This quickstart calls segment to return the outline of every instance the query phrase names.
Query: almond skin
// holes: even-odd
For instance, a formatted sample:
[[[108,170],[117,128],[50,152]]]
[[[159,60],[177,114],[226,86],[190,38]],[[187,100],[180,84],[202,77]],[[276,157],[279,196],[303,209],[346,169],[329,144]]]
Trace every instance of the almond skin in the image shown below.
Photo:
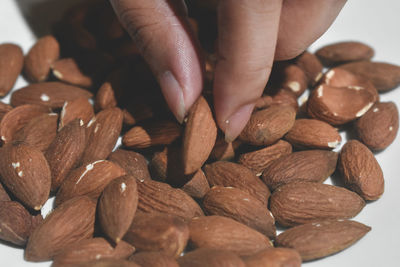
[[[366,200],[376,200],[384,193],[384,179],[382,170],[378,162],[375,158],[373,153],[363,144],[356,140],[349,140],[342,148],[340,154],[338,167],[342,174],[345,183],[348,188],[356,192]]]
[[[281,157],[271,162],[263,172],[262,179],[268,186],[271,190],[275,190],[279,186],[294,181],[300,180],[316,182],[322,182],[330,176],[335,170],[337,162],[338,154],[334,152],[322,150],[310,150],[306,151],[295,152]]]
[[[212,151],[209,158],[214,161],[223,160],[232,160],[235,156],[235,149],[236,149],[240,146],[241,142],[238,138],[232,142],[226,142],[225,138],[221,135],[219,136],[218,136]]]
[[[290,130],[294,123],[296,114],[295,110],[291,106],[283,105],[274,105],[266,109],[258,111],[252,114],[249,121],[243,130],[239,137],[243,142],[258,146],[271,144],[277,141]]]
[[[21,143],[15,143],[13,144],[7,144],[1,148],[0,167],[0,173],[2,181],[7,188],[22,202],[29,207],[36,210],[40,210],[49,197],[51,182],[51,175],[49,166],[46,159],[41,151],[31,146]]]
[[[307,51],[305,51],[294,60],[295,64],[297,65],[303,70],[307,77],[309,86],[313,86],[318,82],[322,75],[323,66],[322,65],[318,58],[313,54]]]
[[[66,247],[73,243],[89,238],[93,235],[94,229],[95,212],[96,204],[93,200],[85,196],[81,196],[67,201],[58,207],[46,217],[42,224],[40,225],[34,230],[29,239],[25,251],[25,260],[30,261],[44,261],[49,260],[54,256],[62,251]]]
[[[2,184],[0,182],[0,201],[9,201],[11,200],[7,192],[4,188]]]
[[[93,107],[90,103],[88,98],[84,97],[80,97],[70,101],[66,101],[63,106],[61,111],[59,123],[59,130],[60,130],[66,125],[70,122],[76,119],[80,119],[83,121],[84,125],[87,125],[90,120],[95,116],[94,112]]]
[[[189,225],[190,237],[190,244],[195,248],[207,248],[218,249],[223,248],[226,250],[231,251],[241,256],[250,255],[272,246],[270,240],[262,234],[230,218],[215,215],[213,216],[205,216],[192,219]]]
[[[138,264],[143,267],[149,266],[154,267],[179,267],[178,263],[177,262],[173,257],[166,255],[166,254],[159,251],[142,251],[144,252],[139,252],[134,254],[127,259],[130,261],[132,261]]]
[[[60,47],[58,42],[56,38],[50,34],[39,39],[30,49],[28,53],[25,57],[24,68],[24,72],[27,78],[32,82],[42,82],[47,80],[50,71],[50,67],[52,63],[58,59],[60,54]]]
[[[98,215],[100,224],[105,234],[116,243],[120,243],[119,242],[128,230],[134,217],[138,203],[138,196],[136,180],[133,176],[122,176],[110,182],[104,190],[99,200],[98,207]]]
[[[92,94],[88,91],[75,86],[69,85],[59,82],[42,82],[44,83],[31,84],[27,86],[13,92],[12,96],[10,101],[12,106],[18,106],[26,104],[34,104],[46,106],[52,108],[60,108],[64,105],[65,101],[70,101],[80,97],[92,98]]]
[[[210,107],[204,97],[200,96],[190,109],[188,114],[187,123],[185,127],[183,139],[183,167],[185,175],[192,174],[200,168],[208,158],[214,146],[217,135],[217,127],[212,114]]]
[[[306,75],[302,69],[298,66],[294,64],[289,64],[285,62],[279,62],[274,64],[271,76],[272,87],[277,88],[281,88],[287,90],[291,92],[298,97],[307,89],[308,85],[308,79]]]
[[[151,179],[147,164],[145,157],[138,153],[133,151],[121,149],[117,149],[109,155],[108,160],[113,162],[125,169],[126,173],[134,177],[140,181],[145,180],[149,180]]]
[[[86,195],[93,199],[97,199],[105,187],[114,179],[126,174],[122,168],[114,163],[104,160],[99,160],[80,167],[70,172],[60,187],[57,193],[55,203],[57,206],[69,199],[77,197],[77,196]]]
[[[204,196],[210,189],[210,187],[206,177],[204,173],[200,168],[187,183],[183,185],[181,189],[189,195],[194,198],[200,199],[204,197]]]
[[[117,100],[112,86],[110,82],[106,82],[101,85],[101,86],[96,94],[95,103],[95,107],[98,109],[102,110],[107,108],[111,108],[117,106]]]
[[[73,266],[75,267],[142,267],[131,261],[119,259],[100,259],[102,260],[97,260],[83,263]]]
[[[141,213],[136,215],[128,231],[124,237],[125,241],[131,244],[139,251],[159,251],[176,258],[182,253],[188,241],[189,235],[189,229],[186,223],[180,218],[171,214],[155,213],[150,214],[148,213]]]
[[[230,162],[219,161],[214,163],[207,165],[203,168],[210,186],[216,186],[216,185],[228,187],[234,187],[247,192],[252,195],[260,201],[267,207],[270,192],[267,186],[250,170],[242,165]]]
[[[8,112],[13,109],[11,105],[6,104],[0,101],[0,123],[1,121],[7,112]]]
[[[75,119],[59,131],[52,143],[49,146],[45,154],[47,160],[51,171],[52,180],[51,185],[51,189],[53,192],[57,190],[73,167],[77,164],[83,154],[86,142],[85,134],[86,134],[85,128],[80,119]]]
[[[377,103],[366,113],[359,119],[355,123],[355,129],[357,133],[359,140],[367,146],[372,150],[382,150],[389,146],[394,140],[397,134],[399,126],[399,115],[398,110],[394,102],[380,102],[382,103]]]
[[[322,184],[302,181],[303,182],[294,182],[281,186],[275,190],[271,197],[270,204],[271,211],[277,222],[284,226],[292,226],[325,219],[346,219],[354,217],[362,210],[365,205],[363,199],[353,192],[343,188],[326,184]]]
[[[225,248],[220,248],[216,249],[212,248],[200,248],[193,251],[187,253],[178,259],[179,266],[184,267],[201,267],[205,266],[212,267],[224,266],[235,267],[246,267],[245,263],[241,259],[241,258],[231,251],[221,250]]]
[[[332,149],[337,147],[341,142],[341,137],[337,129],[325,122],[313,119],[299,119],[295,121],[295,122],[291,130],[285,135],[285,139],[295,147],[304,148],[327,149]]]
[[[286,247],[296,249],[300,254],[303,261],[308,261],[324,257],[338,252],[350,246],[363,237],[366,233],[370,231],[371,227],[365,225],[355,221],[345,220],[327,220],[300,225],[289,229],[280,234],[275,241],[275,242],[278,247]]]
[[[214,186],[205,196],[203,200],[203,208],[206,214],[211,215],[218,215],[231,218],[252,228],[258,231],[272,239],[274,239],[276,234],[275,221],[272,215],[265,205],[248,193],[236,188],[228,187]]]
[[[15,83],[23,67],[24,58],[22,49],[18,45],[7,43],[3,43],[5,44],[0,44],[0,56],[1,60],[0,65],[0,97],[4,96],[11,90]]]
[[[93,85],[93,81],[91,77],[84,71],[77,61],[73,58],[64,58],[56,61],[51,64],[52,73],[58,80],[77,86],[85,88],[89,88]]]
[[[259,266],[266,267],[300,267],[302,262],[301,256],[295,249],[285,248],[277,247],[279,248],[269,248],[247,257],[242,257],[247,267],[261,267]]]

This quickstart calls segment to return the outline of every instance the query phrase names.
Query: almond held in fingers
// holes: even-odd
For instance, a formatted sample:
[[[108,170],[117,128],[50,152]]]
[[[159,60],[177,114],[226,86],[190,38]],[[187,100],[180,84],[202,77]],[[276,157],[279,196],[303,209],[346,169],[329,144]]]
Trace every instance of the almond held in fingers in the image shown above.
[[[292,248],[298,251],[303,261],[307,261],[325,257],[338,252],[350,246],[362,238],[365,234],[371,230],[371,227],[370,227],[358,222],[349,220],[325,220],[312,223],[303,224],[289,229],[277,236],[275,243],[278,247],[285,247]]]
[[[262,175],[262,179],[268,186],[271,190],[274,190],[280,186],[295,181],[305,181],[318,182],[322,183],[324,181],[335,171],[337,162],[338,154],[335,152],[323,150],[308,150],[306,151],[294,152],[290,154],[281,156],[281,157],[271,162],[264,171]]]
[[[2,182],[10,191],[16,197],[25,205],[35,210],[40,210],[49,197],[51,182],[51,175],[49,166],[46,159],[41,151],[33,147],[23,143],[12,143],[3,146],[0,153],[0,173]]]
[[[313,54],[307,51],[305,51],[294,60],[295,64],[297,65],[303,70],[306,75],[308,79],[308,84],[309,86],[313,86],[318,82],[322,75],[323,67],[321,63],[317,57]]]
[[[181,257],[177,259],[179,266],[184,267],[199,267],[206,266],[210,267],[227,266],[244,267],[246,266],[242,259],[237,255],[233,252],[226,250],[223,248],[213,249],[215,248],[201,248],[194,250],[187,253]]]
[[[148,165],[145,157],[138,153],[133,151],[121,149],[117,149],[108,156],[108,160],[113,162],[117,164],[122,167],[126,171],[127,175],[130,175],[134,177],[139,181],[146,180],[151,180],[150,174],[148,169]]]
[[[127,260],[132,261],[138,264],[143,267],[149,266],[156,267],[179,267],[178,263],[177,262],[174,257],[165,254],[165,253],[158,251],[142,251],[144,252],[139,252],[132,255]]]
[[[28,261],[46,261],[51,259],[69,245],[82,240],[92,237],[94,231],[94,227],[96,203],[91,199],[85,196],[81,196],[67,201],[58,207],[46,217],[44,221],[34,230],[29,239],[25,251],[24,259]]]
[[[17,45],[9,43],[0,44],[0,59],[1,57],[0,66],[0,97],[5,96],[13,87],[23,67],[24,58],[22,49]]]
[[[342,173],[345,184],[349,189],[354,191],[366,200],[376,200],[384,193],[384,176],[381,168],[373,153],[363,144],[356,140],[349,140],[342,148],[339,159],[339,169]]]
[[[366,205],[362,198],[355,193],[344,188],[332,185],[309,182],[293,182],[282,186],[276,189],[271,196],[270,204],[271,211],[277,222],[284,226],[292,226],[325,219],[347,219],[356,216],[363,208]]]
[[[302,262],[301,256],[295,249],[278,247],[276,248],[269,248],[247,257],[242,257],[247,267],[261,267],[259,266],[268,267],[278,267],[282,266],[289,267],[300,267]]]
[[[380,102],[382,103],[377,103],[366,113],[359,119],[355,123],[355,129],[359,140],[372,150],[382,150],[389,146],[395,139],[398,131],[399,125],[399,113],[396,104],[393,102]]]
[[[52,74],[59,80],[66,83],[85,88],[89,88],[93,85],[93,81],[90,75],[84,71],[77,61],[73,58],[64,58],[56,61],[51,64]]]
[[[59,126],[59,131],[66,125],[70,122],[76,119],[81,119],[86,127],[90,120],[94,118],[95,114],[94,113],[93,107],[89,101],[89,99],[85,97],[81,97],[73,100],[67,101],[63,104],[60,115]]]
[[[42,82],[47,80],[50,70],[50,65],[58,59],[60,55],[60,46],[56,38],[51,35],[46,35],[48,36],[41,37],[30,49],[28,53],[25,57],[24,66],[24,73],[28,79],[32,82]]]

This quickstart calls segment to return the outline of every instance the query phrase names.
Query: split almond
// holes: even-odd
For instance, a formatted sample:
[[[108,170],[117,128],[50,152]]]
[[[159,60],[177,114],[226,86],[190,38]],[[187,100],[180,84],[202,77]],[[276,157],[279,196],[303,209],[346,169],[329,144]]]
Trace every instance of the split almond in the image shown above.
[[[77,98],[70,101],[66,101],[63,106],[61,110],[59,124],[59,129],[57,130],[60,130],[66,125],[70,122],[76,119],[80,119],[83,121],[84,125],[88,124],[90,120],[94,118],[94,112],[93,107],[89,101],[89,99],[85,97],[79,97],[81,98]]]
[[[22,49],[18,45],[7,43],[3,44],[0,44],[0,59],[1,57],[0,66],[0,97],[4,96],[11,90],[15,83],[23,67],[24,58]]]

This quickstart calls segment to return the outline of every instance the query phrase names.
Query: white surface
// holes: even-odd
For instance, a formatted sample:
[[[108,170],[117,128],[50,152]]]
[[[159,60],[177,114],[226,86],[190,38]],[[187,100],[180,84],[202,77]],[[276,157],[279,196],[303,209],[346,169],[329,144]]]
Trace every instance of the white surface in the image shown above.
[[[323,266],[328,267],[334,267],[361,266],[366,267],[389,266],[400,266],[398,255],[400,247],[400,212],[398,192],[400,191],[400,164],[399,159],[400,137],[391,146],[376,156],[383,170],[385,178],[385,193],[381,199],[373,203],[369,203],[355,219],[372,227],[371,231],[355,245],[342,252],[324,259],[304,264],[304,266],[311,267]],[[312,49],[326,44],[343,40],[356,40],[366,42],[376,49],[375,60],[384,61],[400,65],[400,18],[398,14],[400,10],[400,1],[396,0],[377,1],[369,0],[350,0],[329,31],[316,42]],[[21,6],[25,14],[37,0],[0,0],[0,43],[7,42],[14,42],[20,45],[25,53],[34,42],[35,37],[21,13]],[[50,266],[49,262],[43,263],[28,263],[23,260],[23,250],[10,247],[0,244],[0,266]],[[400,88],[399,88],[381,96],[382,101],[394,101],[400,108]],[[39,16],[49,16],[50,20],[56,18],[61,12],[61,8],[57,8],[55,12],[47,13],[42,7],[38,12]],[[53,7],[71,1],[52,0],[49,5]],[[15,87],[19,88],[25,84],[21,77]],[[7,96],[3,101],[9,101]],[[28,19],[32,22],[32,16]]]

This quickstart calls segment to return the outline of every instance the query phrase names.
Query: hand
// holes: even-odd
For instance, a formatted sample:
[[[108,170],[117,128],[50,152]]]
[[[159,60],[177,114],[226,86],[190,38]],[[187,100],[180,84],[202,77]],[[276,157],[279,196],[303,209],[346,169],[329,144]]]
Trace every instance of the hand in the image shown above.
[[[214,101],[217,123],[225,133],[226,141],[232,141],[237,137],[249,119],[256,100],[260,97],[268,80],[273,60],[284,60],[296,57],[327,30],[347,0],[220,0],[217,8],[218,24],[218,60],[215,71],[214,88]],[[110,0],[120,19],[138,46],[159,82],[169,107],[180,122],[199,95],[202,89],[202,62],[197,42],[190,33],[186,7],[183,0]]]

